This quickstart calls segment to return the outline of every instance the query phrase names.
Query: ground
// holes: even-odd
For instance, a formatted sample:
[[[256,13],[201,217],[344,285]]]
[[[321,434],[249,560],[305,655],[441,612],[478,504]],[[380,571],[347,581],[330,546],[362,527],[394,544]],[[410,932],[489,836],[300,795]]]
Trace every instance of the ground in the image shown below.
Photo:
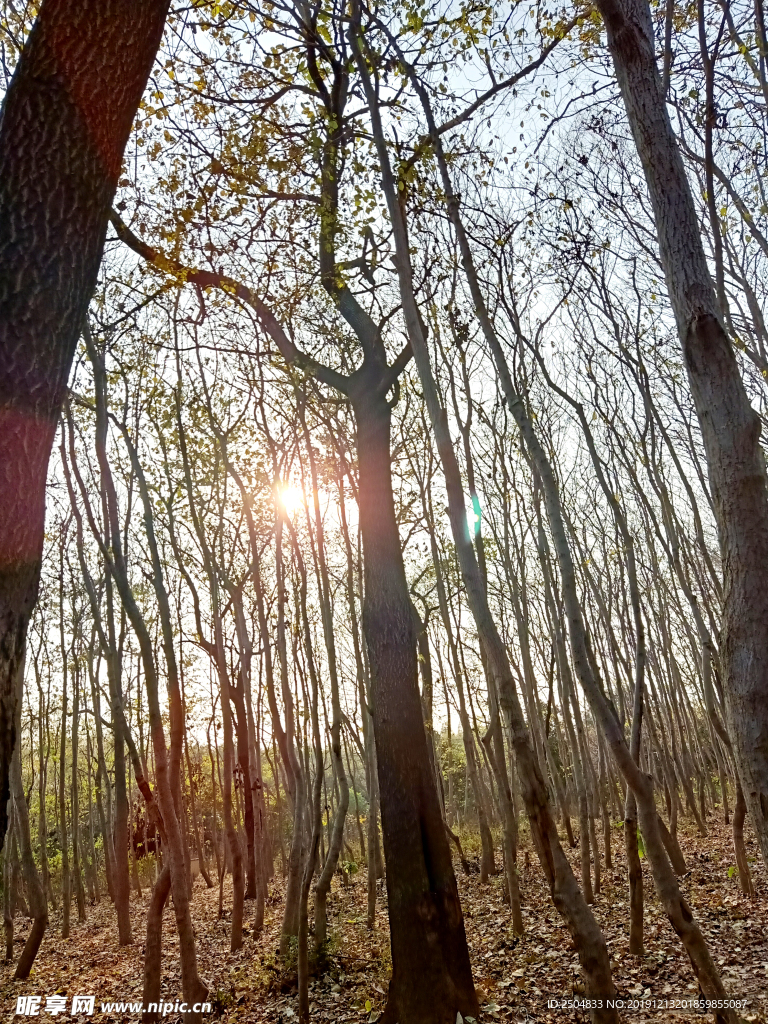
[[[474,971],[483,1006],[481,1021],[587,1021],[583,1011],[547,1008],[547,1001],[581,994],[577,955],[549,900],[534,855],[521,852],[520,865],[526,935],[514,938],[499,876],[481,886],[478,875],[458,875]],[[690,870],[682,880],[683,890],[710,944],[729,995],[747,1001],[742,1018],[768,1024],[768,886],[762,866],[753,862],[757,893],[754,900],[740,895],[728,827],[710,818],[706,840],[682,825],[680,839]],[[144,922],[149,892],[132,896],[135,945],[118,948],[116,925],[108,898],[89,908],[86,924],[78,924],[74,905],[71,938],[61,940],[59,915],[54,914],[31,979],[14,983],[12,966],[3,965],[0,975],[0,1011],[4,1020],[12,1020],[18,995],[42,995],[41,1017],[46,1017],[46,995],[67,994],[67,1009],[59,1019],[69,1019],[72,995],[96,995],[95,1021],[137,1019],[136,1012],[101,1012],[101,1002],[141,1000]],[[271,885],[264,932],[258,937],[248,928],[243,949],[233,955],[228,948],[228,921],[217,919],[218,892],[196,879],[192,904],[200,973],[210,987],[213,1006],[209,1021],[285,1024],[295,1021],[298,1007],[292,977],[276,956],[283,899],[279,880]],[[375,1021],[384,1003],[389,969],[385,898],[381,888],[376,932],[366,929],[365,872],[360,870],[345,887],[336,879],[329,908],[332,939],[326,963],[311,985],[312,1020],[329,1024]],[[626,892],[621,830],[613,836],[614,868],[604,875],[594,910],[607,937],[618,994],[626,1000],[681,1000],[696,997],[697,989],[681,945],[658,907],[647,865],[644,861],[646,904],[646,957],[639,959],[628,955]],[[172,914],[165,912],[163,998],[170,1001],[181,996]],[[621,1018],[634,1024],[712,1020],[700,1012],[673,1010],[669,1005],[656,1009],[626,1008]],[[16,949],[19,953],[30,922],[16,916]],[[757,857],[757,846],[751,836],[748,843],[750,858]],[[471,853],[475,839],[465,834],[464,844]],[[575,870],[578,851],[570,851]],[[225,884],[225,909],[231,891]]]

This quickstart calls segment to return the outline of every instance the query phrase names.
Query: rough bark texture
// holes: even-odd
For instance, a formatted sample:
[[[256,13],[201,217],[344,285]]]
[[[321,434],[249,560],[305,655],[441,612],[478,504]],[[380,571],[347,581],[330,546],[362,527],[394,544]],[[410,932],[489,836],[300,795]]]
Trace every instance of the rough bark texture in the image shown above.
[[[44,529],[44,499],[47,464],[75,346],[98,273],[111,202],[117,185],[124,148],[162,33],[169,0],[45,0],[24,48],[0,112],[0,841],[6,830],[10,763],[15,740],[15,676],[23,654],[27,625],[37,594]]]
[[[768,502],[765,467],[759,444],[760,419],[749,403],[733,350],[725,329],[705,256],[698,219],[679,150],[664,102],[662,85],[654,57],[654,35],[648,0],[598,0],[597,6],[603,16],[618,81],[653,205],[662,262],[704,444],[723,561],[723,607],[721,659],[729,728],[745,796],[759,840],[764,861],[768,863],[768,611]]]

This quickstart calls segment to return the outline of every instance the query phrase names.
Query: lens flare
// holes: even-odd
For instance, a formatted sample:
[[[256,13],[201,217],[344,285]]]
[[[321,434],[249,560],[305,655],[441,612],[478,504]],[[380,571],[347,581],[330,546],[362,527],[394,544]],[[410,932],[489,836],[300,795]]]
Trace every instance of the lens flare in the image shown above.
[[[301,489],[295,486],[288,484],[279,485],[278,492],[278,497],[283,509],[290,515],[303,504],[303,495]]]

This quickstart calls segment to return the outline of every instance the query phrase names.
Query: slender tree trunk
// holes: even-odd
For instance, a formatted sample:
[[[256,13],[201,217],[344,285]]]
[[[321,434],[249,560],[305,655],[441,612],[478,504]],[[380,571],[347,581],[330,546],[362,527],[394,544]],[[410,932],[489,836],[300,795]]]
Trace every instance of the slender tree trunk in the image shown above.
[[[250,687],[251,648],[241,604],[241,598],[234,587],[229,589],[235,609],[236,624],[240,656],[239,682],[230,687],[235,713],[236,755],[242,778],[243,816],[247,850],[246,869],[245,899],[256,899],[258,895],[257,864],[257,849],[255,823],[254,790],[252,780],[252,773],[249,724],[246,708],[246,695]]]
[[[81,850],[79,796],[79,778],[78,774],[80,693],[80,669],[79,662],[76,658],[74,667],[73,682],[73,711],[71,745],[72,755],[71,778],[72,826],[72,868],[75,894],[78,912],[78,921],[82,923],[86,920],[85,899],[81,866]]]
[[[233,772],[235,756],[229,681],[222,640],[217,646],[220,682],[223,731],[223,766],[222,799],[224,823],[233,877],[233,901],[230,936],[230,948],[233,953],[242,947],[243,906],[245,887],[240,841],[236,831],[232,806]]]
[[[300,902],[298,941],[298,974],[299,1018],[300,1024],[309,1024],[310,1019],[308,979],[309,975],[309,926],[308,899],[317,859],[319,842],[322,829],[321,793],[324,774],[324,761],[318,714],[319,688],[317,674],[312,666],[310,671],[311,691],[309,703],[315,754],[315,772],[311,794],[309,799],[311,822],[309,845],[303,868]],[[306,578],[302,572],[302,609],[305,627],[308,626],[306,615]],[[310,644],[310,635],[308,631],[305,640],[307,646],[308,667],[313,665],[313,655]],[[305,776],[309,778],[309,764]]]
[[[29,813],[23,786],[20,743],[16,745],[12,759],[10,784],[14,810],[15,831],[18,835],[22,871],[33,923],[14,973],[14,980],[20,980],[28,978],[48,924],[48,908],[44,889],[34,861],[30,830]],[[17,712],[17,735],[20,735],[24,659],[22,661],[17,682],[18,689]],[[6,837],[6,850],[11,845]]]
[[[93,873],[94,901],[99,904],[101,897],[98,863],[95,846],[94,829],[93,800],[92,747],[88,722],[86,717],[86,748],[88,792],[89,834],[89,850]]]
[[[588,995],[605,997],[614,993],[607,950],[604,938],[579,890],[561,846],[550,810],[549,797],[518,701],[508,657],[489,607],[474,548],[469,540],[460,471],[433,375],[422,322],[414,296],[407,231],[399,202],[378,105],[359,38],[352,29],[350,35],[369,106],[385,194],[397,250],[397,269],[404,316],[446,480],[451,527],[470,606],[481,640],[485,669],[493,675],[500,702],[511,730],[523,797],[540,859],[549,883],[555,904],[566,920],[576,943],[586,978]],[[592,1016],[598,1022],[612,1022],[617,1019],[615,1009],[597,1009]]]
[[[35,671],[38,693],[38,831],[40,846],[40,854],[41,876],[44,893],[50,893],[52,888],[51,883],[47,848],[48,838],[47,810],[46,805],[48,756],[48,732],[46,722],[48,715],[48,707],[42,687],[37,663],[35,663]],[[56,910],[56,905],[52,901],[52,905]]]
[[[62,880],[62,939],[68,939],[70,931],[71,884],[69,865],[69,851],[66,806],[66,762],[67,740],[68,664],[64,630],[63,567],[63,555],[62,553],[60,587],[60,630],[62,661],[62,710],[59,753],[59,777],[58,798]]]
[[[736,804],[733,817],[732,831],[734,850],[737,866],[741,890],[745,895],[754,896],[754,890],[744,842],[744,825],[746,814],[746,802],[740,785],[737,779]]]
[[[326,560],[324,532],[320,508],[316,465],[310,437],[304,421],[303,406],[301,411],[307,450],[310,465],[315,523],[316,557],[323,629],[331,689],[330,745],[335,779],[339,789],[339,797],[329,838],[327,855],[315,886],[315,948],[318,952],[327,941],[327,901],[332,879],[337,867],[342,846],[344,830],[349,804],[349,786],[342,757],[341,740],[342,713],[341,709],[330,582]],[[306,611],[306,593],[302,597],[302,611],[307,639],[310,635]]]

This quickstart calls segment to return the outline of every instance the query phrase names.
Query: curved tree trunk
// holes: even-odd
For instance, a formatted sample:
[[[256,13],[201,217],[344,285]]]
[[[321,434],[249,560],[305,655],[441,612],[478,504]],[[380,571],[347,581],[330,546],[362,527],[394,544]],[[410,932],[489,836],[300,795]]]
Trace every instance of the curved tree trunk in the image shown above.
[[[736,804],[733,817],[732,831],[734,850],[737,866],[741,890],[745,895],[754,896],[754,890],[744,842],[744,825],[746,814],[746,802],[740,784],[737,778]]]

